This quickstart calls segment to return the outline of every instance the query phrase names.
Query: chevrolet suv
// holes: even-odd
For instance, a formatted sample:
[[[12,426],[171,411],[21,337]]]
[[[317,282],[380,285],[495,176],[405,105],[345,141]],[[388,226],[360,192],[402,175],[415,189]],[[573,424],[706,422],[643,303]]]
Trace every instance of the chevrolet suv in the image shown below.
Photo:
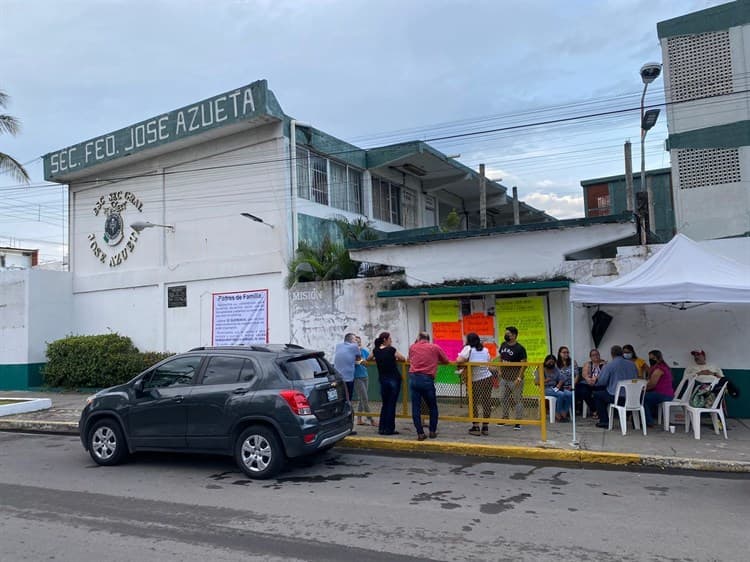
[[[308,350],[292,344],[225,347],[200,347],[168,358],[143,372],[127,383],[102,390],[87,399],[79,424],[80,439],[96,464],[108,466],[120,463],[131,453],[148,450],[210,453],[231,455],[245,474],[254,479],[270,478],[280,471],[288,458],[303,456],[329,449],[352,431],[352,412],[341,377],[324,357],[324,353]]]

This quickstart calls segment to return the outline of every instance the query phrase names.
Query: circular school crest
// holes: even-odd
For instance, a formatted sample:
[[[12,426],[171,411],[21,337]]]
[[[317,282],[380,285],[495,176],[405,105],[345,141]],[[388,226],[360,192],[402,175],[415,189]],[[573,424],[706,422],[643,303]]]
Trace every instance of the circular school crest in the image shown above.
[[[110,211],[105,221],[103,238],[106,243],[111,246],[115,246],[120,243],[124,235],[124,225],[122,217],[120,213],[116,211]]]

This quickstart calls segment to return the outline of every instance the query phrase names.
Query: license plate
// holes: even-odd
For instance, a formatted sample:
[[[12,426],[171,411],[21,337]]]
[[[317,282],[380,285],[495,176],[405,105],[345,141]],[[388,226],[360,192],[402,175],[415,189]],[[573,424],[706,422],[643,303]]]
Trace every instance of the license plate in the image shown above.
[[[327,396],[329,401],[336,401],[338,398],[338,393],[336,388],[331,388],[327,390]]]

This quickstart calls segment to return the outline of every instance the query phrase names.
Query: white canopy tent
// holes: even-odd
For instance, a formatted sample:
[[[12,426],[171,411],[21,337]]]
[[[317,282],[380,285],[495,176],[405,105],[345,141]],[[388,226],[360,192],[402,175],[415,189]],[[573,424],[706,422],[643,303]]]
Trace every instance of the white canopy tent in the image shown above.
[[[638,304],[670,304],[688,308],[690,304],[721,303],[741,303],[750,304],[750,267],[723,256],[712,253],[682,234],[678,234],[658,252],[629,274],[603,285],[571,284],[570,289],[570,316],[571,346],[573,350],[575,333],[574,310],[575,304],[597,305],[602,304],[625,305]],[[576,442],[575,415],[573,419],[573,441]]]

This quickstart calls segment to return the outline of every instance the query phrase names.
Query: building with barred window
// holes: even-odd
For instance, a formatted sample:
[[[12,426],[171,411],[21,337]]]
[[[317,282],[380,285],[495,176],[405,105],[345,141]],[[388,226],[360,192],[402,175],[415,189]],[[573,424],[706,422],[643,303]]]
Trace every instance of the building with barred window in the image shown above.
[[[750,0],[739,0],[661,22],[657,26],[663,57],[664,81],[674,195],[676,230],[694,239],[710,239],[750,234],[750,58],[746,47],[750,42]]]
[[[13,319],[0,309],[0,328],[9,346],[0,349],[0,388],[22,388],[42,382],[38,371],[45,360],[45,342],[72,334],[118,333],[131,337],[140,350],[181,351],[195,346],[291,341],[293,334],[287,278],[290,265],[300,241],[315,245],[336,232],[334,218],[368,219],[383,236],[407,229],[431,232],[455,209],[465,230],[478,227],[480,219],[480,178],[478,173],[421,141],[368,149],[357,147],[286,115],[264,79],[44,155],[45,179],[69,186],[69,272],[17,272],[8,282],[13,289]],[[555,221],[552,217],[510,197],[501,183],[486,181],[487,227]]]

